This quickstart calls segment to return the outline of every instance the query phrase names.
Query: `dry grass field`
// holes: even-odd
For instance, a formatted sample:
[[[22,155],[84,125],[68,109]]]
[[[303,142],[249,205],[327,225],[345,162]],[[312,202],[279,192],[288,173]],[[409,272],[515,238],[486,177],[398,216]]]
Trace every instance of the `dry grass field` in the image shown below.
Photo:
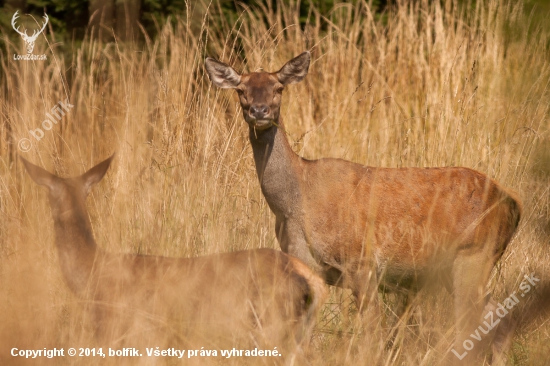
[[[493,272],[490,287],[497,302],[516,292],[525,274],[535,273],[542,282],[508,315],[523,320],[514,337],[509,363],[513,365],[550,365],[550,323],[541,306],[550,300],[544,290],[550,285],[550,41],[548,23],[539,21],[541,8],[526,12],[521,1],[477,1],[465,7],[451,0],[440,2],[401,2],[378,19],[365,3],[337,6],[324,20],[313,8],[304,29],[300,27],[295,5],[279,3],[277,9],[244,10],[236,24],[214,23],[210,15],[219,11],[213,4],[204,15],[178,18],[175,26],[159,25],[159,36],[139,46],[86,39],[79,45],[59,42],[51,31],[37,41],[34,54],[47,54],[47,61],[15,61],[11,54],[25,54],[23,42],[9,43],[7,55],[1,54],[0,125],[0,365],[177,364],[274,364],[274,358],[237,359],[201,358],[181,361],[174,358],[71,358],[27,360],[10,356],[10,349],[92,347],[94,343],[83,316],[85,307],[69,290],[63,280],[54,243],[53,225],[46,190],[33,183],[17,158],[17,154],[61,176],[77,176],[116,151],[116,158],[105,178],[91,193],[87,202],[96,242],[107,251],[185,257],[256,248],[279,248],[275,237],[274,218],[260,191],[244,121],[234,92],[213,87],[204,69],[204,57],[213,56],[234,66],[237,71],[278,70],[287,60],[307,49],[312,51],[311,71],[303,82],[285,89],[281,111],[293,149],[305,158],[337,157],[372,166],[393,167],[466,166],[480,171],[517,192],[525,205],[519,230]],[[330,296],[319,317],[308,356],[311,365],[436,365],[453,342],[452,297],[445,291],[418,293],[403,323],[392,321],[392,296],[387,296],[384,319],[363,318],[382,331],[370,333],[357,317],[355,306],[348,291],[330,287]],[[175,335],[161,332],[154,336],[128,333],[118,340],[116,347],[168,347]],[[48,131],[40,126],[46,115],[58,102],[68,99],[74,107]],[[391,342],[375,334],[386,334],[389,326],[398,334]],[[44,137],[37,141],[28,131],[42,128]],[[20,151],[23,137],[32,143],[29,152]]]

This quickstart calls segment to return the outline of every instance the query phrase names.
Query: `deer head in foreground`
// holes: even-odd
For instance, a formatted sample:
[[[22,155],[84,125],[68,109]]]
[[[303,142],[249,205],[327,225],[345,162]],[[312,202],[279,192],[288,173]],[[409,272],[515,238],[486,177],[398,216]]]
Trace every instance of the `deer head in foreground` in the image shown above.
[[[96,334],[103,340],[116,338],[123,334],[129,334],[128,327],[137,324],[148,332],[167,323],[172,331],[179,324],[175,337],[184,340],[186,345],[206,339],[209,345],[234,347],[252,339],[259,344],[284,345],[289,335],[294,334],[298,342],[305,341],[315,321],[315,315],[324,298],[326,291],[323,281],[306,266],[298,260],[278,251],[267,249],[250,250],[193,258],[173,258],[141,255],[108,253],[98,248],[94,239],[86,207],[86,198],[92,187],[102,179],[112,161],[112,156],[77,178],[60,178],[21,158],[28,173],[37,184],[47,187],[54,224],[56,245],[65,282],[76,295],[90,306]],[[136,321],[140,314],[147,322]],[[150,319],[160,319],[158,323],[150,324]]]
[[[46,13],[43,17],[45,20],[40,30],[34,30],[32,36],[27,36],[27,30],[24,32],[19,31],[19,26],[16,27],[15,23],[18,16],[18,11],[16,11],[13,16],[11,22],[12,26],[15,31],[21,35],[26,45],[27,51],[28,54],[32,53],[34,48],[35,42],[38,36],[42,33],[46,26],[49,20],[49,19]]]
[[[394,169],[365,166],[340,159],[307,160],[298,156],[289,146],[280,116],[281,94],[285,86],[298,82],[306,76],[310,62],[310,52],[305,52],[289,61],[277,72],[256,72],[241,75],[228,65],[211,58],[206,58],[205,65],[212,82],[219,87],[235,89],[239,95],[244,117],[249,126],[249,136],[262,192],[276,218],[276,236],[283,251],[299,258],[323,277],[329,284],[347,287],[353,291],[360,310],[371,299],[377,301],[376,291],[379,287],[386,291],[398,291],[421,287],[425,283],[441,278],[444,286],[454,295],[457,347],[462,347],[462,343],[477,326],[485,305],[484,294],[490,273],[511,240],[520,220],[521,206],[516,196],[482,173],[466,168],[406,168]],[[479,348],[469,354],[474,358]]]

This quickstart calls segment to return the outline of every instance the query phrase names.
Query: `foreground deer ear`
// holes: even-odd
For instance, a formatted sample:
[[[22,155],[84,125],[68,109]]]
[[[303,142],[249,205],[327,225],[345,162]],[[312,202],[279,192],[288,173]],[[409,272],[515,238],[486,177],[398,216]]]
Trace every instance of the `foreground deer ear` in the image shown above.
[[[112,156],[100,163],[95,166],[89,170],[80,177],[83,183],[85,194],[87,194],[93,185],[100,181],[104,176],[110,165],[115,155],[114,153]]]
[[[50,189],[52,189],[54,185],[56,179],[60,179],[58,177],[52,174],[40,167],[31,163],[25,159],[23,157],[19,156],[25,167],[27,171],[30,176],[37,184],[48,187]]]
[[[307,75],[310,62],[310,52],[306,51],[294,58],[287,62],[277,73],[278,80],[284,85],[292,84],[300,82],[303,78]]]
[[[236,88],[240,83],[241,77],[233,68],[226,64],[209,57],[207,57],[205,61],[205,66],[208,73],[212,82],[217,86],[221,88]]]

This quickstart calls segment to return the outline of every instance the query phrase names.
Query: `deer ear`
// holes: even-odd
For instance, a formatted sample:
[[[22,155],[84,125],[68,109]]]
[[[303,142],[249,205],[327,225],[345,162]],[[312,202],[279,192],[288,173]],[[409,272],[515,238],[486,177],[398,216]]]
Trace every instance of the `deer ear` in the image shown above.
[[[221,88],[236,88],[240,83],[241,77],[233,68],[226,64],[209,57],[207,57],[205,61],[205,66],[208,73],[212,82],[217,86]]]
[[[51,190],[54,186],[56,180],[60,179],[60,178],[52,174],[40,167],[31,163],[25,159],[23,157],[19,156],[24,165],[26,170],[32,179],[38,184],[46,187]]]
[[[294,58],[287,62],[277,73],[278,80],[284,85],[292,84],[300,82],[307,75],[310,62],[310,52],[306,51]]]
[[[100,163],[95,166],[89,170],[80,177],[82,181],[84,189],[86,195],[88,194],[92,186],[97,183],[103,178],[107,171],[115,155],[114,153],[112,156]]]

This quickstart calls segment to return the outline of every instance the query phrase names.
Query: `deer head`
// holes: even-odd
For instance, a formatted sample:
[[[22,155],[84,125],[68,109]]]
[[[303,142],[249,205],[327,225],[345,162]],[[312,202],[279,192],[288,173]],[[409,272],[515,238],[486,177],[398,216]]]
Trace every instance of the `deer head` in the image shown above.
[[[52,213],[55,219],[64,213],[77,211],[82,212],[86,212],[86,198],[93,185],[99,182],[106,173],[114,157],[114,154],[104,161],[98,164],[79,177],[71,178],[61,178],[28,161],[20,156],[20,158],[31,178],[38,184],[48,188],[50,204],[52,209]]]
[[[306,51],[289,61],[278,71],[273,73],[263,72],[256,72],[241,75],[228,65],[209,57],[205,61],[206,69],[213,83],[220,88],[231,88],[237,90],[245,121],[256,130],[266,130],[279,120],[282,91],[286,85],[297,83],[303,79],[307,74],[310,62],[310,53]]]
[[[15,31],[20,34],[25,42],[27,50],[29,54],[33,52],[35,42],[38,36],[42,33],[45,28],[47,24],[49,19],[46,13],[44,16],[45,22],[43,23],[42,28],[38,31],[34,29],[32,36],[27,36],[27,30],[24,32],[19,31],[19,26],[16,27],[15,23],[18,16],[18,11],[16,11],[12,18],[11,24]]]

